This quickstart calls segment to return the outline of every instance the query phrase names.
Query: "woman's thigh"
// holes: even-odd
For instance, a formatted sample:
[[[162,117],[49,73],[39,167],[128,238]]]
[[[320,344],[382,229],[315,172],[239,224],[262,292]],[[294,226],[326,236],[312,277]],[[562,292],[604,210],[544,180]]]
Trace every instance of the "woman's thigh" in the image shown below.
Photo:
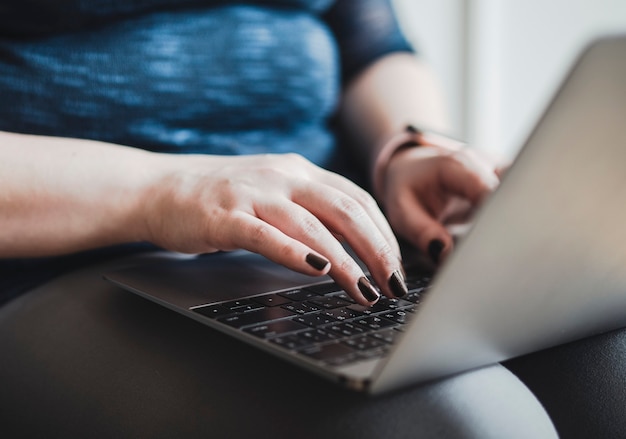
[[[626,329],[622,329],[522,357],[505,363],[534,393],[540,400],[551,417],[561,438],[626,438]]]
[[[509,371],[498,365],[377,397],[368,397],[345,390],[164,308],[128,293],[102,280],[101,273],[115,266],[130,264],[151,257],[137,256],[128,259],[88,268],[57,279],[18,298],[0,310],[0,389],[2,430],[24,436],[103,437],[317,437],[377,438],[384,437],[533,438],[556,437],[552,424],[540,404],[526,387]]]

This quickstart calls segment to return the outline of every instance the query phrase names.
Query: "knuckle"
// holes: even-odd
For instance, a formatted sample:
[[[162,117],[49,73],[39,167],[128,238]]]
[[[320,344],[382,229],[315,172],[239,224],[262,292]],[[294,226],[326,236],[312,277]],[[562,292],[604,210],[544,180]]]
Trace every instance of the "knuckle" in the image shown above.
[[[373,207],[377,205],[375,200],[373,196],[368,192],[360,188],[356,191],[354,198],[360,204],[364,206],[371,207]]]
[[[349,257],[345,256],[339,260],[336,266],[337,267],[339,271],[346,273],[350,273],[354,271],[354,264],[355,264]]]
[[[363,207],[355,200],[351,198],[347,197],[340,197],[335,200],[334,205],[335,209],[342,219],[343,220],[353,221],[357,220],[365,215],[365,211]]]
[[[300,255],[299,254],[293,246],[288,243],[285,243],[280,246],[278,255],[279,254],[287,260],[293,261],[298,260]]]
[[[376,260],[383,261],[389,263],[396,261],[397,261],[397,259],[392,249],[389,245],[385,244],[384,244],[375,252],[375,256]]]
[[[238,203],[245,188],[244,188],[231,178],[225,177],[227,178],[222,178],[216,182],[212,192],[212,196],[214,199],[216,208],[221,210],[228,211],[233,210]],[[198,196],[198,200],[202,197]]]
[[[306,166],[310,164],[310,162],[301,155],[297,153],[291,152],[289,153],[285,153],[283,156],[286,161],[291,164],[297,166]]]
[[[301,226],[305,235],[308,236],[318,236],[322,234],[324,228],[320,222],[316,218],[312,217],[306,217],[301,221]]]
[[[251,243],[256,247],[260,247],[268,241],[268,233],[267,228],[260,224],[257,224],[248,226],[248,231],[247,235]]]

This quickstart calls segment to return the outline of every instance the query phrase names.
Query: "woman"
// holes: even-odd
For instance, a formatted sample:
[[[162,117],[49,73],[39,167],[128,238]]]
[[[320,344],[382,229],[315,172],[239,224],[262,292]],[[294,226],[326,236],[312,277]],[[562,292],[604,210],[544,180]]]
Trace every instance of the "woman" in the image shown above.
[[[397,234],[439,263],[452,250],[452,239],[443,224],[459,204],[472,208],[499,183],[494,169],[451,141],[426,135],[415,127],[446,130],[446,118],[433,76],[400,34],[388,0],[261,0],[243,3],[219,0],[14,1],[0,5],[0,207],[0,293],[5,304],[0,310],[0,366],[3,430],[20,436],[109,437],[265,437],[380,437],[395,432],[403,436],[510,437],[554,437],[554,429],[542,408],[525,387],[500,365],[370,402],[302,378],[296,370],[222,338],[213,331],[202,332],[154,308],[134,309],[131,299],[100,279],[101,265],[49,281],[51,277],[105,257],[147,249],[144,243],[179,252],[201,253],[242,248],[257,252],[290,268],[311,275],[329,274],[360,304],[373,304],[381,293],[393,297],[405,294]],[[340,243],[349,244],[371,271],[377,290]],[[335,170],[371,186],[377,199]]]
[[[4,7],[5,29],[0,51],[0,88],[5,99],[0,120],[1,168],[5,196],[0,201],[0,253],[6,268],[24,267],[22,276],[6,282],[5,297],[14,295],[41,280],[44,269],[27,259],[63,255],[126,243],[147,242],[171,250],[196,254],[244,247],[309,276],[329,274],[362,305],[374,303],[379,295],[336,238],[343,238],[366,264],[383,294],[391,297],[404,294],[400,252],[392,230],[438,261],[450,253],[453,241],[441,222],[451,198],[460,197],[475,205],[499,182],[493,170],[464,150],[437,145],[395,149],[427,143],[419,133],[404,132],[406,124],[443,130],[447,123],[433,76],[401,36],[387,1],[270,1],[244,6],[216,1],[111,2],[108,6],[70,1],[53,4],[41,2],[39,14],[15,1]],[[386,210],[390,227],[371,196],[344,178],[319,168],[334,168],[346,147],[328,126],[336,116],[355,148],[350,152],[375,181],[377,200]],[[72,265],[55,259],[55,265]]]

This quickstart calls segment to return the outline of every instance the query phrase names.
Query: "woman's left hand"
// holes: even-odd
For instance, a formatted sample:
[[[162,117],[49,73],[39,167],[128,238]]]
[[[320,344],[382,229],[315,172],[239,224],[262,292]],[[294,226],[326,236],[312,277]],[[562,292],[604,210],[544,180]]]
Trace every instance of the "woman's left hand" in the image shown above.
[[[494,166],[467,147],[451,150],[436,146],[421,146],[400,150],[394,154],[389,162],[382,180],[381,192],[382,200],[389,222],[396,232],[426,254],[437,264],[449,254],[453,246],[453,237],[445,226],[466,218],[499,183],[499,170]]]

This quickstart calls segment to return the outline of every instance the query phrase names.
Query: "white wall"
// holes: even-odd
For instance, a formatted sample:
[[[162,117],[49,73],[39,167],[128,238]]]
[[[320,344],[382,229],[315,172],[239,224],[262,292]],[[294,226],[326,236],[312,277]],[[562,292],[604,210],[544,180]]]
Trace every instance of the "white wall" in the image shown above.
[[[452,134],[460,138],[465,138],[465,126],[464,109],[466,105],[465,81],[466,73],[466,51],[464,45],[466,30],[465,0],[394,0],[400,22],[407,37],[415,45],[421,56],[425,57],[437,72],[442,82],[453,126]]]
[[[408,37],[416,42],[443,80],[455,127],[454,131],[473,144],[513,157],[577,55],[593,37],[607,33],[626,32],[626,0],[395,0],[402,24]]]

